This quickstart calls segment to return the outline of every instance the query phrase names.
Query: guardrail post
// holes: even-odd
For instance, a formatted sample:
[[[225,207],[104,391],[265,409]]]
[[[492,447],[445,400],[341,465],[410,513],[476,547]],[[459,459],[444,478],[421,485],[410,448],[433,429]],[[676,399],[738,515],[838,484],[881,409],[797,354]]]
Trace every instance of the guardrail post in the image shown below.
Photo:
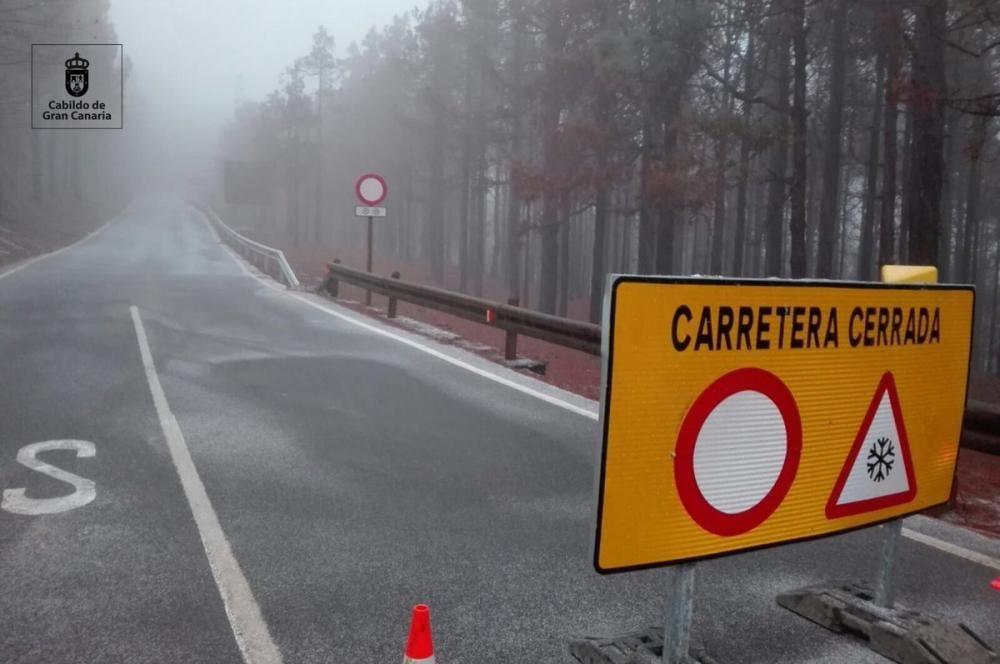
[[[339,289],[339,282],[332,273],[328,273],[327,290],[331,297],[337,298]],[[340,260],[335,258],[333,261],[334,264],[339,264]]]
[[[505,339],[505,345],[504,356],[506,360],[515,360],[517,356],[516,354],[517,348],[517,333],[507,329]],[[519,298],[515,296],[508,298],[508,304],[512,306],[519,306]]]
[[[393,296],[390,295],[388,300],[387,315],[388,318],[395,318],[397,314],[397,299]],[[400,274],[397,270],[391,273],[391,278],[397,280],[400,278]]]

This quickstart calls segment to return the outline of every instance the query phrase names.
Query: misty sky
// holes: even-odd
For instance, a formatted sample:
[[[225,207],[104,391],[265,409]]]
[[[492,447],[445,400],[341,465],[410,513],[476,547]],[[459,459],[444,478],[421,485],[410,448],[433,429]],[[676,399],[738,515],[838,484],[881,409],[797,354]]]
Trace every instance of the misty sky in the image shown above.
[[[146,104],[152,107],[151,121],[172,151],[188,154],[215,147],[214,133],[234,108],[240,76],[244,100],[261,99],[278,86],[281,72],[310,48],[312,36],[318,26],[324,24],[336,40],[337,56],[342,56],[351,41],[360,41],[372,26],[385,26],[393,16],[425,3],[421,0],[368,0],[364,3],[346,0],[111,0],[110,15],[125,53],[133,62],[136,81]],[[126,123],[129,102],[126,98]]]

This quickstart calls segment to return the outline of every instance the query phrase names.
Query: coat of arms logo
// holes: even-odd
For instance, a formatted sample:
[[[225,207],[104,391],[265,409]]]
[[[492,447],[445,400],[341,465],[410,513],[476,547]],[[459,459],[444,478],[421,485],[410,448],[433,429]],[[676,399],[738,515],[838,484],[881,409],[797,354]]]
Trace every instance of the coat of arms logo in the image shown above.
[[[66,70],[65,75],[65,87],[67,92],[74,97],[81,97],[88,91],[89,83],[88,69],[89,65],[89,61],[80,57],[79,52],[76,52],[74,57],[65,61]]]

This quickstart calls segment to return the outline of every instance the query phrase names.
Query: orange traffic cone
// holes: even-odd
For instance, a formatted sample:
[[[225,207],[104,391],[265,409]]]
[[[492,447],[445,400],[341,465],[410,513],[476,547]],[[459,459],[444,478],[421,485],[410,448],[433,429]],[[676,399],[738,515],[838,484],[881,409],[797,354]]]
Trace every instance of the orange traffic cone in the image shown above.
[[[403,664],[416,663],[435,664],[430,622],[429,609],[426,605],[420,604],[413,607],[411,625],[404,656]]]

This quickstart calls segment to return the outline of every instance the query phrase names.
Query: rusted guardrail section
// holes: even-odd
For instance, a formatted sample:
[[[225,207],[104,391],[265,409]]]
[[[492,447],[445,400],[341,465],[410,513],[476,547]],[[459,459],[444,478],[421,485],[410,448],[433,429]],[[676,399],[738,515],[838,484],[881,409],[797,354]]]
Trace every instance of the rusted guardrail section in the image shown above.
[[[282,251],[257,242],[246,237],[226,225],[209,206],[201,204],[195,204],[196,208],[203,212],[217,232],[223,242],[232,248],[249,262],[262,271],[289,287],[294,288],[299,286],[299,282],[295,274]]]
[[[601,327],[595,324],[558,317],[517,306],[517,301],[514,297],[506,304],[400,280],[397,272],[391,277],[383,277],[344,266],[336,261],[328,264],[328,274],[322,288],[337,298],[340,281],[387,296],[389,300],[387,315],[391,318],[396,315],[396,301],[400,300],[438,310],[469,320],[505,330],[506,335],[504,356],[510,361],[516,358],[517,335],[525,335],[599,356],[601,352]]]

